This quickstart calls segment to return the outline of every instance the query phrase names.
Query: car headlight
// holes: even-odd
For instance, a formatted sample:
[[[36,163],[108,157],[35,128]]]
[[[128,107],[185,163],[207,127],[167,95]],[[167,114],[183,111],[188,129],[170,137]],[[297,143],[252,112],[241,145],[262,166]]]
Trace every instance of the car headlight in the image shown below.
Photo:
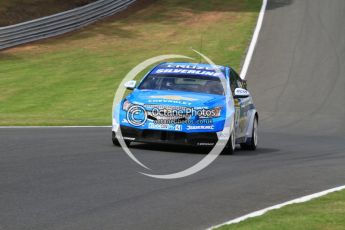
[[[220,117],[221,115],[222,107],[217,107],[213,109],[214,115],[213,117]]]
[[[201,114],[199,114],[199,118],[203,119],[208,118],[216,118],[221,116],[222,107],[216,107],[212,109],[209,109],[201,111]]]
[[[123,104],[122,108],[124,111],[128,111],[128,109],[134,104],[131,103],[127,100],[125,100]]]

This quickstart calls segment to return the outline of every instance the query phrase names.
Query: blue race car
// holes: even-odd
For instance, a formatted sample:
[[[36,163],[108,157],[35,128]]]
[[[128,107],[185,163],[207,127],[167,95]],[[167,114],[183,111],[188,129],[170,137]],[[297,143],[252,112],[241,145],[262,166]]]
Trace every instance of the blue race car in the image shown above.
[[[246,81],[242,80],[232,68],[223,66],[214,66],[209,64],[191,63],[161,63],[151,70],[138,84],[134,81],[130,81],[125,84],[126,88],[133,91],[115,107],[113,113],[112,140],[115,145],[119,145],[118,138],[122,138],[128,146],[131,142],[155,143],[200,146],[213,146],[225,136],[221,134],[227,125],[230,130],[230,135],[227,135],[226,146],[224,152],[233,153],[236,144],[240,144],[242,148],[249,150],[256,150],[258,141],[258,115],[251,96],[247,90]],[[120,129],[122,136],[118,135]]]

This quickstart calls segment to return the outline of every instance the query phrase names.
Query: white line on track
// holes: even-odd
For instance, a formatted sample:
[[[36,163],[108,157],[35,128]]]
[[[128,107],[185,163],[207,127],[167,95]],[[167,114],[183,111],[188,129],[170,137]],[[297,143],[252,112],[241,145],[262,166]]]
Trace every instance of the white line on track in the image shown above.
[[[256,27],[250,44],[245,60],[240,75],[242,79],[245,79],[247,74],[248,69],[251,62],[252,58],[257,42],[261,29],[262,26],[265,13],[267,4],[267,0],[263,0],[262,6],[260,11]]]
[[[247,219],[260,216],[272,210],[279,209],[288,205],[301,203],[309,201],[313,199],[318,198],[337,191],[345,190],[345,186],[338,187],[327,190],[299,198],[279,204],[260,210],[253,212],[226,222],[219,225],[210,227],[209,229],[213,229],[221,226],[226,225],[238,223]],[[262,6],[260,12],[255,30],[252,39],[250,46],[248,50],[244,64],[240,75],[242,79],[245,79],[247,74],[248,69],[251,62],[252,58],[261,29],[266,9],[267,5],[267,0],[263,0]]]
[[[309,201],[313,199],[321,197],[334,192],[345,190],[345,186],[341,186],[339,187],[338,187],[327,190],[313,194],[309,195],[279,204],[270,207],[257,211],[251,213],[234,219],[219,225],[215,226],[213,226],[208,229],[213,229],[219,227],[223,225],[233,224],[241,222],[247,219],[260,216],[272,210],[279,209],[288,205],[302,203]]]

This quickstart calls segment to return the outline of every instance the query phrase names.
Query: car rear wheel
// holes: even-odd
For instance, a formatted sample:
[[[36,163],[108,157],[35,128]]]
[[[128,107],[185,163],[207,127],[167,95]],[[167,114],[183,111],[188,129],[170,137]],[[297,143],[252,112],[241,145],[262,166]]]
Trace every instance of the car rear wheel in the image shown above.
[[[241,144],[241,148],[245,150],[249,150],[253,151],[256,150],[258,143],[258,121],[257,116],[256,116],[253,123],[252,135],[250,139],[245,143]]]

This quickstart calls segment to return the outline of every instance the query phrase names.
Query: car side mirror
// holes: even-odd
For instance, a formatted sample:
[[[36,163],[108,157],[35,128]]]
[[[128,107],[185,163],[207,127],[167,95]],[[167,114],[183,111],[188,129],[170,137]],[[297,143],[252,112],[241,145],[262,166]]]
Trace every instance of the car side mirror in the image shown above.
[[[127,82],[123,85],[129,90],[133,90],[134,89],[136,85],[136,81],[134,80],[132,80]]]
[[[250,96],[249,90],[248,92],[246,89],[240,88],[236,88],[234,94],[234,98],[246,98]]]

